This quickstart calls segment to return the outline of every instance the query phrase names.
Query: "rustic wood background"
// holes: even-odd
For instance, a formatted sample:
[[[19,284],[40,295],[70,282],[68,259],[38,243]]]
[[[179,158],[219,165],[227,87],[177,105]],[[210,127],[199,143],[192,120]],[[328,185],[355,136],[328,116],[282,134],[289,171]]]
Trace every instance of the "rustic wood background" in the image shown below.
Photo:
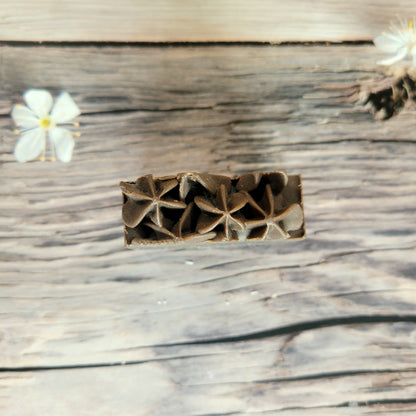
[[[305,41],[331,41],[336,42],[370,40],[381,31],[387,28],[389,21],[396,21],[396,15],[403,17],[416,15],[416,3],[412,0],[348,0],[343,2],[334,0],[180,0],[128,0],[98,0],[0,0],[0,39],[11,41],[69,41],[174,42],[229,41],[235,42],[254,41],[266,42]]]
[[[0,88],[0,414],[5,416],[134,415],[183,416],[261,415],[320,416],[416,414],[416,194],[415,109],[408,108],[387,122],[376,121],[358,102],[360,85],[384,79],[383,69],[374,64],[381,56],[372,45],[151,45],[38,44],[30,42],[3,42],[0,46],[1,79]],[[119,180],[132,180],[144,174],[164,175],[192,169],[233,175],[254,170],[272,170],[280,167],[303,177],[307,238],[294,242],[124,249]],[[79,118],[81,133],[70,164],[35,161],[19,165],[12,154],[17,138],[8,112],[26,89],[35,87],[69,91],[83,112]],[[16,15],[5,9],[27,1],[0,3],[3,40],[56,39],[79,40],[84,32],[67,39],[74,26],[70,20],[62,35],[58,30],[41,31],[43,21],[21,6]],[[73,2],[66,8],[52,9],[45,17],[48,24],[62,24],[58,17],[94,2]],[[86,39],[106,39],[106,28],[91,20]],[[115,14],[127,13],[128,2],[134,11],[142,2],[123,1]],[[361,2],[364,12],[377,2]],[[327,0],[328,9],[342,6]],[[45,1],[39,4],[40,9],[55,2]],[[339,35],[350,23],[333,31]],[[389,14],[393,7],[380,2]],[[80,27],[87,27],[80,15]]]

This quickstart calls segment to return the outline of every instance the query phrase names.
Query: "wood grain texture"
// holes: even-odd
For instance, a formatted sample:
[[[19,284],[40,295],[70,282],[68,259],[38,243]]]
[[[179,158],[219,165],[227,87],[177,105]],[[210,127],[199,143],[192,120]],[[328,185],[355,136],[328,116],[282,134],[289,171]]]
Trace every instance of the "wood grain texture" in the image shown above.
[[[383,30],[387,29],[389,22],[398,16],[411,17],[416,13],[415,1],[403,0],[393,2],[385,0],[352,0],[345,2],[333,0],[321,0],[317,1],[301,0],[290,1],[274,0],[173,0],[120,0],[115,3],[111,0],[73,0],[69,1],[47,0],[38,1],[28,0],[1,0],[0,5],[0,40],[17,41],[99,41],[142,42],[181,42],[222,41],[235,42],[248,41],[271,42],[302,41],[342,41],[371,40]]]
[[[167,47],[1,47],[0,52],[2,79],[0,86],[0,153],[0,414],[5,415],[34,416],[47,414],[74,415],[348,415],[413,415],[416,409],[416,249],[416,159],[414,131],[415,110],[408,109],[387,122],[377,122],[360,106],[351,103],[359,83],[384,77],[374,63],[379,57],[371,46]],[[268,171],[278,168],[302,174],[307,238],[299,242],[266,243],[124,250],[119,183],[147,173],[161,176],[190,169],[233,175],[257,169]],[[56,93],[63,89],[71,93],[83,112],[80,117],[82,136],[78,139],[72,161],[68,164],[36,161],[24,164],[15,163],[12,153],[16,138],[8,113],[12,104],[21,101],[21,93],[29,87],[45,87]]]

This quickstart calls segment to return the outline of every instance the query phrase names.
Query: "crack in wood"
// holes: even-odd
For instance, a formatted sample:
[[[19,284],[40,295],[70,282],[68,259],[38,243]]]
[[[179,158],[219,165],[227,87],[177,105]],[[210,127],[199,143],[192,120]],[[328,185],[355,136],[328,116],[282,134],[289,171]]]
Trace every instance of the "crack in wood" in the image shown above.
[[[248,414],[259,414],[257,415],[266,414],[270,414],[274,415],[278,412],[282,412],[300,410],[328,409],[343,408],[356,408],[382,406],[397,405],[416,404],[416,398],[393,398],[391,399],[361,401],[357,401],[351,400],[349,401],[331,405],[305,406],[294,406],[279,408],[257,411]],[[237,412],[221,413],[196,414],[192,416],[240,416],[247,415],[247,412],[235,411]]]
[[[245,47],[249,46],[262,47],[272,47],[274,48],[292,46],[332,46],[332,47],[373,45],[373,41],[363,40],[345,40],[340,42],[334,41],[286,41],[282,42],[252,41],[186,41],[179,41],[154,42],[110,41],[23,41],[1,40],[0,46],[11,46],[17,48],[56,47],[63,48],[67,47],[88,48],[92,47],[103,48],[111,48],[115,47],[120,48],[169,48],[176,47],[180,48],[209,47],[214,47],[218,46],[225,47]]]
[[[102,110],[86,112],[82,112],[82,116],[99,116],[112,115],[134,113],[146,112],[153,113],[158,113],[181,112],[193,111],[206,110],[213,110],[215,107],[215,105],[210,105],[208,106],[181,107],[163,108],[124,108],[109,110]],[[109,100],[108,98],[107,101],[111,102],[111,96]],[[85,102],[91,102],[86,99]]]
[[[71,370],[80,370],[97,368],[114,367],[131,366],[170,361],[177,360],[181,360],[191,358],[207,356],[211,354],[200,354],[198,355],[188,355],[171,357],[159,358],[143,360],[131,360],[112,362],[77,364],[50,366],[45,365],[39,366],[27,366],[5,367],[0,367],[0,373],[15,372],[27,372],[48,371]]]
[[[302,375],[293,377],[286,377],[269,379],[249,381],[251,382],[260,384],[275,383],[279,383],[294,382],[314,380],[325,379],[330,379],[337,378],[358,376],[367,375],[374,375],[408,373],[416,372],[416,366],[415,368],[397,369],[381,369],[373,370],[369,369],[357,370],[342,371],[334,372],[329,372],[313,374]]]
[[[204,339],[187,342],[181,342],[170,344],[162,344],[154,345],[154,347],[169,347],[197,345],[218,344],[245,342],[277,337],[289,334],[297,333],[331,327],[338,326],[361,325],[389,323],[407,322],[416,324],[416,314],[405,314],[403,315],[362,315],[343,317],[330,318],[314,321],[308,321],[251,333],[247,334],[223,337],[208,339]]]
[[[405,314],[403,315],[362,315],[324,319],[315,321],[308,321],[279,327],[247,334],[216,338],[166,344],[158,344],[149,346],[139,347],[137,349],[160,348],[172,348],[184,346],[199,346],[204,345],[249,342],[278,337],[286,335],[297,335],[303,332],[338,326],[351,326],[372,325],[390,323],[399,323],[404,322],[416,324],[416,314]],[[107,367],[114,367],[138,365],[154,362],[160,362],[172,360],[177,360],[196,357],[194,355],[160,358],[144,360],[133,360],[114,362],[64,365],[54,366],[31,366],[9,367],[0,367],[0,373],[5,372],[27,372],[46,371],[83,369]],[[389,370],[379,370],[382,372],[389,372]],[[413,371],[413,369],[407,369],[403,371]],[[202,354],[201,356],[205,356],[210,354]]]

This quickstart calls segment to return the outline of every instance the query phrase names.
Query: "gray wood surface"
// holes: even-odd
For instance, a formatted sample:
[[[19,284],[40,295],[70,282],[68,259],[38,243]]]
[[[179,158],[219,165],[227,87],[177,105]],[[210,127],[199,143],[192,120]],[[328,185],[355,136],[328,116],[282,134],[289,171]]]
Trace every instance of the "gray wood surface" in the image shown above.
[[[416,411],[416,233],[415,110],[407,109],[389,121],[375,121],[356,101],[359,84],[384,78],[376,62],[380,57],[371,46],[96,47],[8,46],[1,46],[0,129],[0,414],[5,416],[70,415],[320,415],[413,415]],[[307,239],[292,242],[124,249],[119,180],[132,180],[144,174],[164,175],[192,169],[233,175],[257,169],[270,170],[280,168],[303,177]],[[21,101],[21,92],[33,86],[70,92],[84,113],[79,117],[81,134],[69,164],[36,161],[24,164],[16,163],[12,153],[17,138],[9,114],[12,104]]]
[[[0,40],[15,41],[82,41],[159,42],[182,42],[221,41],[241,42],[248,41],[270,42],[303,41],[331,41],[336,42],[370,40],[388,28],[390,21],[396,21],[397,16],[404,18],[410,18],[416,14],[416,6],[414,0],[350,0],[342,2],[335,0],[295,0],[289,1],[273,0],[119,0],[115,4],[113,0],[73,0],[69,1],[45,0],[1,0],[0,5]]]

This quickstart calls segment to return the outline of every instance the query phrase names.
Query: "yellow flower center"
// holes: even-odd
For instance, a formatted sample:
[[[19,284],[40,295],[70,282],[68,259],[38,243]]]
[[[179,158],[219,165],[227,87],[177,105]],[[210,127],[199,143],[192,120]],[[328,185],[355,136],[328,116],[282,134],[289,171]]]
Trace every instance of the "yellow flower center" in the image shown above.
[[[49,116],[45,116],[39,120],[40,127],[44,129],[48,129],[51,125],[51,120]]]

